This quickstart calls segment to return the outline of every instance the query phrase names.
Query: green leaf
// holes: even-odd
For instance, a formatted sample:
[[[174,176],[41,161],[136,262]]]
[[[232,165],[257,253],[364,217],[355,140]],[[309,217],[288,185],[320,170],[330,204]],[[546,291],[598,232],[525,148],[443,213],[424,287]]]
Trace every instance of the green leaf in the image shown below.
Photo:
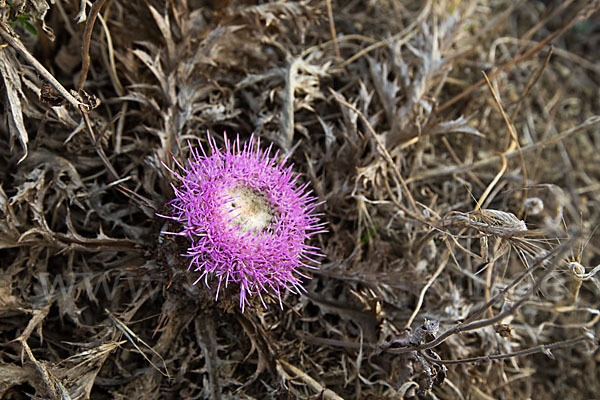
[[[376,227],[373,227],[370,229],[361,237],[360,242],[362,244],[364,244],[370,241],[370,240],[375,234],[377,230]]]
[[[22,21],[22,24],[25,29],[31,33],[31,34],[36,35],[38,34],[37,30],[35,26],[28,21],[30,20],[24,20],[26,21]]]

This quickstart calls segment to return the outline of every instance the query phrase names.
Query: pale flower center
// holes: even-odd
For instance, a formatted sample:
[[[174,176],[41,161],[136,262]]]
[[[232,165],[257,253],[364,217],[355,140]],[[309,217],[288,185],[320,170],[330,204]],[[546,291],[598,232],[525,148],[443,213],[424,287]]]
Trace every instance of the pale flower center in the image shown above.
[[[251,231],[261,232],[267,229],[274,218],[272,209],[265,197],[255,191],[242,186],[237,186],[226,189],[227,195],[233,198],[223,204],[222,209],[231,216],[235,216],[231,222],[236,227],[244,234]]]

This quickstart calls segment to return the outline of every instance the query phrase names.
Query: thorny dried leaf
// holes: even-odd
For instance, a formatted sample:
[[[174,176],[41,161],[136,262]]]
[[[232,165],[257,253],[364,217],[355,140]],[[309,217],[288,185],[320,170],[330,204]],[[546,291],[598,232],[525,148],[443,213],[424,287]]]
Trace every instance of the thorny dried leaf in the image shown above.
[[[10,111],[8,114],[8,124],[11,135],[11,139],[18,138],[25,154],[19,160],[19,162],[23,161],[28,155],[28,146],[29,138],[24,123],[22,105],[22,101],[25,97],[22,91],[21,84],[20,74],[17,69],[19,64],[11,51],[5,50],[0,52],[0,73],[2,74]]]

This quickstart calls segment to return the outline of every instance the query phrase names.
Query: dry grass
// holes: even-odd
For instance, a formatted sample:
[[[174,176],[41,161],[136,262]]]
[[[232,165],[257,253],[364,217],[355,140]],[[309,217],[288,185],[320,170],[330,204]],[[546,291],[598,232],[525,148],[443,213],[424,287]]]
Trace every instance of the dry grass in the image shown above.
[[[282,2],[183,0],[97,1],[57,0],[49,8],[46,0],[2,0],[0,70],[3,80],[0,167],[0,397],[8,399],[149,399],[306,398],[345,399],[422,398],[455,399],[595,398],[600,393],[597,350],[600,313],[600,284],[594,267],[600,263],[600,115],[600,24],[598,0],[512,2],[508,0],[375,1],[337,0]],[[239,133],[245,139],[253,132],[290,154],[296,168],[322,201],[329,232],[315,240],[326,256],[303,296],[286,296],[282,311],[275,302],[240,313],[234,289],[219,301],[186,270],[185,241],[159,234],[174,229],[155,215],[173,195],[165,165],[188,156],[188,139],[204,138],[205,131]]]

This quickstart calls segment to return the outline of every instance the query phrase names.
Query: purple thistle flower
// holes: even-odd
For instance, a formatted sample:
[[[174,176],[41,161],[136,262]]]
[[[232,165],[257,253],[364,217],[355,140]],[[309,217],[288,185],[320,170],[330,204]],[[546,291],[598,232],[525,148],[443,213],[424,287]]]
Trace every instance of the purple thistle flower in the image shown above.
[[[216,277],[218,281],[216,301],[222,285],[239,284],[240,292],[240,306],[243,312],[249,296],[257,294],[265,307],[262,292],[276,294],[281,306],[281,290],[288,290],[293,293],[304,291],[301,278],[311,278],[299,271],[300,267],[314,268],[320,263],[311,257],[320,256],[318,248],[305,244],[311,236],[325,231],[324,224],[314,212],[319,204],[307,189],[308,184],[298,185],[298,176],[292,172],[293,165],[284,166],[288,158],[278,163],[279,151],[270,157],[271,145],[265,152],[260,149],[260,139],[254,144],[254,136],[240,148],[239,135],[233,143],[225,137],[225,150],[219,149],[214,139],[208,134],[210,155],[206,154],[203,147],[191,149],[191,156],[184,167],[175,160],[181,172],[170,171],[179,181],[179,187],[173,187],[176,198],[169,203],[174,210],[171,216],[162,216],[183,223],[183,229],[180,233],[163,232],[169,234],[187,236],[192,242],[185,255],[190,258],[189,268],[203,273],[193,284],[204,278],[207,288],[209,277]]]

